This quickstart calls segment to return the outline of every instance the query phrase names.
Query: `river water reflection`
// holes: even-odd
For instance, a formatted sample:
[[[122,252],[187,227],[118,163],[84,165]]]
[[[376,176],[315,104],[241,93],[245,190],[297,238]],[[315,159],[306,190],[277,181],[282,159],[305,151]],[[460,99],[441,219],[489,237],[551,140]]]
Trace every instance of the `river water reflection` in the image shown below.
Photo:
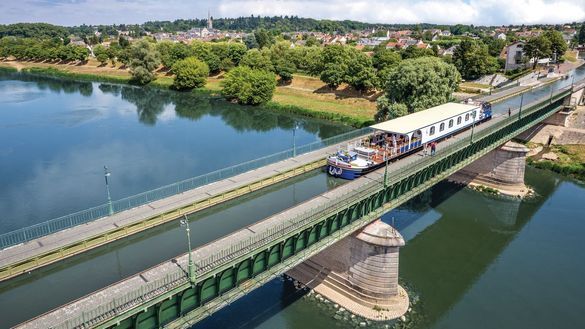
[[[0,187],[0,234],[12,230],[97,205],[105,202],[103,166],[107,164],[112,173],[110,180],[113,199],[118,199],[171,183],[291,148],[293,143],[293,128],[297,123],[296,144],[302,145],[345,132],[352,128],[323,121],[273,112],[260,108],[238,106],[210,96],[117,85],[37,77],[0,71],[0,141],[0,169],[2,180]]]
[[[116,199],[162,185],[286,149],[292,145],[292,128],[298,122],[297,145],[304,144],[344,132],[351,128],[325,122],[270,112],[260,108],[240,107],[209,97],[107,84],[67,81],[18,75],[0,74],[0,137],[5,142],[0,145],[0,212],[0,233],[103,202],[105,196],[102,167],[105,163],[113,170],[112,191]],[[583,327],[585,262],[580,255],[585,228],[584,216],[585,190],[583,186],[549,173],[528,169],[526,178],[539,194],[536,198],[522,202],[490,197],[446,183],[439,184],[383,218],[386,222],[395,224],[408,241],[401,252],[401,278],[421,300],[412,319],[411,328],[578,328]],[[7,310],[0,322],[10,326],[182,252],[181,232],[173,223],[129,240],[0,285],[0,309]],[[332,313],[323,310],[286,282],[275,280],[199,324],[194,328],[354,328],[355,324],[334,320]],[[284,186],[277,186],[233,205],[203,213],[192,224],[202,235],[193,237],[200,244],[336,186],[340,183],[321,173],[310,173]],[[88,280],[86,284],[64,289],[70,282]],[[531,97],[547,91],[535,91]]]

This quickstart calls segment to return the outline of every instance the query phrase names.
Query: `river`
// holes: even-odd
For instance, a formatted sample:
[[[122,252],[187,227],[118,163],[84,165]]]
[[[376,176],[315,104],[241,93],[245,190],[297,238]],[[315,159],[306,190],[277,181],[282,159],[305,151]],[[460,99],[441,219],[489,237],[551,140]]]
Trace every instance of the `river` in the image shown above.
[[[0,233],[102,203],[105,198],[102,166],[107,164],[112,171],[112,191],[115,199],[244,161],[290,148],[292,144],[292,129],[297,122],[296,143],[300,145],[348,131],[348,127],[291,115],[278,114],[261,108],[239,107],[208,96],[115,85],[6,74],[0,76],[0,138],[6,142],[0,147],[0,212]],[[546,172],[528,169],[526,182],[535,188],[538,197],[522,202],[490,197],[443,182],[385,216],[384,221],[395,224],[408,242],[401,252],[400,278],[420,301],[407,323],[411,328],[528,327],[582,328],[585,264],[579,254],[585,229],[582,217],[585,188],[574,182]],[[174,222],[152,230],[0,284],[0,327],[8,327],[184,252],[184,234]],[[289,282],[277,279],[200,323],[193,328],[352,328],[355,324],[333,319],[333,313],[295,289]],[[317,171],[200,213],[190,218],[194,245],[200,245],[344,183]],[[534,90],[526,99],[546,94],[547,90]],[[496,108],[502,113],[507,105],[503,104]],[[519,98],[511,98],[508,103],[518,102]]]
[[[384,216],[383,220],[388,223],[394,223],[407,240],[400,253],[400,276],[411,292],[411,298],[416,296],[420,301],[414,308],[415,312],[408,315],[407,328],[501,328],[583,328],[585,324],[583,316],[585,311],[583,278],[585,274],[585,261],[581,254],[585,232],[585,218],[582,213],[585,202],[585,186],[548,172],[527,168],[526,182],[535,189],[537,196],[525,201],[488,196],[450,183],[440,183],[402,207]],[[193,327],[197,329],[224,328],[292,329],[311,328],[358,328],[357,323],[334,319],[334,311],[314,299],[305,297],[306,292],[296,290],[290,281],[274,280],[268,284]],[[384,325],[371,325],[380,328]]]
[[[216,98],[193,94],[117,85],[37,77],[0,71],[0,140],[9,142],[0,144],[0,170],[2,177],[0,188],[0,212],[4,219],[0,223],[0,234],[16,229],[105,203],[106,197],[103,166],[107,165],[113,174],[109,177],[112,196],[114,200],[288,149],[293,145],[293,128],[298,125],[295,137],[297,147],[351,130],[351,128],[329,122],[273,112],[258,108],[235,105]]]

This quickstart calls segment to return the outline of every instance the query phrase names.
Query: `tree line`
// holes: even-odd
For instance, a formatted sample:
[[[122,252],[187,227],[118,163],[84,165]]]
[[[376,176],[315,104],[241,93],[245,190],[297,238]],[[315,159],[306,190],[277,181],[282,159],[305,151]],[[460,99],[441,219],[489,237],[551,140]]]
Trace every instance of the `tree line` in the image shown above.
[[[195,41],[190,44],[156,41],[149,36],[131,44],[123,35],[110,42],[109,48],[97,44],[92,49],[96,58],[102,65],[122,63],[129,68],[134,82],[145,85],[156,78],[156,70],[171,72],[174,76],[173,88],[180,90],[188,90],[204,86],[207,76],[227,72],[222,82],[222,93],[227,99],[243,104],[259,104],[270,100],[275,89],[277,76],[283,85],[292,81],[294,72],[317,76],[332,89],[345,84],[360,92],[384,91],[384,96],[379,98],[377,119],[382,120],[410,113],[448,101],[461,78],[472,79],[494,72],[503,66],[503,62],[497,58],[505,42],[490,38],[475,39],[464,37],[460,38],[453,56],[438,57],[438,47],[422,48],[411,46],[401,49],[388,49],[384,44],[370,49],[359,50],[354,47],[336,44],[324,46],[297,46],[291,42],[274,36],[269,30],[257,29],[242,42],[207,42]],[[0,57],[13,56],[20,60],[79,61],[87,60],[89,53],[87,48],[70,44],[53,35],[44,39],[9,37],[0,38]],[[528,40],[525,49],[528,56],[538,59],[555,53],[559,56],[568,48],[559,31],[549,30],[539,36]]]
[[[70,44],[65,44],[59,39],[46,39],[44,40],[28,38],[5,37],[0,39],[0,58],[5,58],[12,56],[19,60],[32,60],[55,61],[86,61],[89,55],[89,51],[86,47]]]

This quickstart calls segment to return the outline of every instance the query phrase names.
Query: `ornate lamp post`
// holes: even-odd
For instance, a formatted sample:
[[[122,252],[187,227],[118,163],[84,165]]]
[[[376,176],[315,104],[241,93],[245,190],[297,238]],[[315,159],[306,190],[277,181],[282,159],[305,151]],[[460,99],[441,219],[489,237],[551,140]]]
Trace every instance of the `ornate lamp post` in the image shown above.
[[[189,279],[192,284],[195,282],[194,269],[194,264],[192,258],[192,253],[190,237],[190,232],[189,223],[185,214],[184,219],[183,218],[180,222],[180,226],[185,228],[185,230],[187,235],[188,247],[188,273]]]
[[[471,138],[471,143],[473,143],[473,136],[474,132],[475,120],[477,113],[478,112],[474,111],[472,113],[472,121],[473,119],[472,123],[471,136],[470,140]]]
[[[521,117],[521,113],[523,104],[523,99],[524,93],[522,93],[521,96],[519,111],[519,114],[518,119],[522,118]]]
[[[293,128],[293,157],[297,156],[296,155],[296,130],[300,128],[299,127],[298,123],[295,123],[295,126]]]
[[[109,215],[113,215],[114,211],[113,212],[113,207],[111,197],[108,178],[111,174],[112,173],[108,170],[107,166],[104,165],[104,173],[105,181],[107,196],[108,211]]]

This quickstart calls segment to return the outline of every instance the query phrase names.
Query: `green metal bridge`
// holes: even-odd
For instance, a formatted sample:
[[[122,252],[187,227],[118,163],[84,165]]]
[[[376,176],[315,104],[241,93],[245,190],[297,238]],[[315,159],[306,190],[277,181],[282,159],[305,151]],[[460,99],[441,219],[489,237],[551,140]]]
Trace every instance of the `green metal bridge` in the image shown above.
[[[382,169],[265,220],[256,231],[246,229],[193,251],[194,265],[192,276],[188,275],[187,254],[177,258],[171,266],[168,262],[150,270],[158,274],[158,278],[129,289],[136,281],[125,280],[19,325],[23,328],[181,328],[188,327],[277,276],[408,200],[560,110],[575,91],[573,87],[567,87],[513,112],[511,116],[500,116],[442,142],[434,157],[422,157],[415,154],[390,164],[387,178]]]

